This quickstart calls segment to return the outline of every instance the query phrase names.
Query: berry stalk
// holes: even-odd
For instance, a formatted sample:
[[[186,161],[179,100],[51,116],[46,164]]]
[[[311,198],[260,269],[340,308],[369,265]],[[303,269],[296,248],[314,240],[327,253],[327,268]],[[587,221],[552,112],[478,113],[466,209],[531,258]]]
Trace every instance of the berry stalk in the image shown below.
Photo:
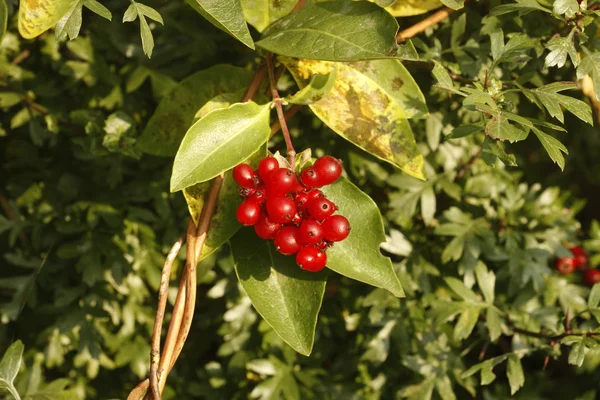
[[[282,132],[286,143],[288,160],[295,171],[296,152],[293,146],[290,135],[285,118],[282,106],[282,101],[276,88],[276,83],[272,58],[272,54],[268,53],[266,57],[267,68],[272,95]]]

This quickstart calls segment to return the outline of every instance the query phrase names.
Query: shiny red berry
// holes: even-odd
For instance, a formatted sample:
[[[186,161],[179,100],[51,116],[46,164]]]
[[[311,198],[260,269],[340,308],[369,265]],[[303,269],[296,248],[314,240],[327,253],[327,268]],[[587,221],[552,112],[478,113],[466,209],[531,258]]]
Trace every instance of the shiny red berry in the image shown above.
[[[322,226],[316,220],[305,219],[300,226],[300,241],[304,244],[315,244],[319,242],[323,239],[324,232]]]
[[[583,248],[579,246],[575,246],[575,247],[570,248],[570,250],[573,254],[573,258],[575,267],[575,269],[581,269],[588,264],[589,261],[589,257],[587,253]]]
[[[246,199],[256,192],[254,188],[239,187],[238,190],[238,192],[242,198]]]
[[[290,222],[291,223],[295,225],[299,225],[304,219],[300,213],[298,212],[296,212],[296,213],[293,217]]]
[[[273,239],[281,227],[281,224],[273,222],[268,218],[266,214],[261,213],[256,224],[254,226],[255,231],[258,236],[263,239],[268,240]]]
[[[583,273],[583,280],[586,285],[590,287],[594,286],[595,284],[600,282],[600,270],[596,269],[586,269]]]
[[[562,257],[555,260],[555,266],[558,272],[562,274],[571,274],[575,269],[575,263],[573,258],[569,257]]]
[[[259,162],[258,167],[258,174],[261,179],[266,182],[272,173],[279,169],[279,163],[276,158],[272,157],[265,157]]]
[[[238,221],[245,226],[249,226],[254,225],[258,222],[260,215],[261,209],[259,203],[251,200],[246,200],[238,207],[236,215]]]
[[[289,169],[285,168],[279,168],[271,174],[269,178],[266,182],[267,186],[267,191],[269,196],[284,195],[291,192],[296,188],[297,184],[297,178],[293,171]]]
[[[338,180],[342,173],[342,165],[341,161],[331,156],[324,156],[318,159],[317,159],[312,168],[314,169],[317,175],[319,180],[320,186],[323,186],[331,184]]]
[[[324,233],[324,238],[330,241],[334,242],[338,242],[344,240],[349,235],[351,227],[348,220],[344,216],[340,215],[332,215],[324,220],[322,225]]]
[[[325,253],[313,246],[303,246],[298,252],[296,256],[296,262],[302,269],[313,272],[317,272],[321,270],[325,267],[327,261],[327,257]]]
[[[308,168],[303,171],[302,172],[300,176],[301,181],[305,186],[310,187],[319,187],[323,186],[320,182],[319,176],[317,172],[316,172],[314,168]]]
[[[238,164],[233,170],[233,178],[236,183],[240,186],[247,188],[254,188],[256,181],[256,175],[254,171],[250,165],[246,164]]]
[[[253,193],[248,196],[248,199],[254,201],[259,202],[257,203],[262,204],[266,199],[266,189],[263,187],[257,187],[253,192]]]
[[[318,189],[313,189],[307,192],[307,204],[312,201],[320,198],[324,197],[324,194]]]
[[[329,248],[333,246],[333,242],[326,240],[325,239],[316,244],[317,248],[323,251],[325,251]]]
[[[330,216],[337,210],[337,206],[332,202],[324,197],[322,197],[317,199],[310,202],[307,206],[307,210],[311,218],[321,221]]]
[[[291,226],[287,226],[280,229],[275,236],[274,243],[276,250],[285,255],[291,255],[296,253],[302,247],[300,243],[299,236],[299,228]]]
[[[268,197],[266,201],[266,207],[267,213],[270,218],[273,222],[282,223],[286,223],[292,220],[292,219],[296,213],[296,203],[289,197],[279,195],[281,196]]]
[[[307,205],[308,201],[309,198],[307,193],[303,192],[300,192],[296,194],[295,198],[296,204],[298,209],[302,209]]]

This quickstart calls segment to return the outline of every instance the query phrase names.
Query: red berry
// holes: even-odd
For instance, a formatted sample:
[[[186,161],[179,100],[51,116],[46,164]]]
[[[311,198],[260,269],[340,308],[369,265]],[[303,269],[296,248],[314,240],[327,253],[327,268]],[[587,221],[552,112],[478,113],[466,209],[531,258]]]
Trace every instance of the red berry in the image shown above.
[[[254,201],[259,202],[257,203],[262,204],[266,199],[266,191],[264,187],[258,187],[257,189],[253,191],[253,193],[248,196],[248,199]]]
[[[349,235],[351,227],[348,220],[344,216],[340,215],[334,215],[329,217],[324,220],[322,225],[324,233],[324,238],[330,241],[334,242],[338,242],[343,240]]]
[[[320,182],[319,176],[317,172],[316,172],[314,168],[308,168],[301,172],[300,178],[303,184],[307,186],[308,187],[319,187],[323,186]]]
[[[279,168],[271,174],[268,180],[266,181],[267,185],[267,189],[269,196],[280,195],[284,195],[291,192],[296,188],[297,182],[297,178],[295,174],[290,169],[284,168]]]
[[[313,220],[304,220],[300,226],[300,241],[304,244],[315,244],[319,242],[323,239],[324,232],[322,227],[317,221]]]
[[[274,243],[276,250],[285,255],[291,255],[296,253],[301,247],[299,239],[299,228],[291,226],[287,226],[280,229],[275,236]]]
[[[259,162],[258,167],[258,174],[261,179],[265,182],[268,180],[269,176],[279,168],[279,164],[276,158],[272,157],[265,157]]]
[[[233,178],[236,183],[240,186],[247,188],[253,188],[255,185],[255,181],[256,175],[254,171],[250,165],[246,164],[238,164],[233,170]]]
[[[238,192],[242,198],[246,199],[251,196],[255,193],[255,189],[253,188],[238,187]]]
[[[571,274],[575,269],[575,263],[573,258],[569,257],[562,257],[555,260],[555,266],[558,272],[562,274]]]
[[[586,265],[587,265],[589,261],[589,257],[587,253],[583,248],[579,246],[575,246],[575,247],[570,248],[570,250],[573,254],[573,258],[575,267],[575,269],[581,269]]]
[[[292,220],[292,219],[296,213],[296,205],[294,201],[290,198],[286,196],[276,196],[274,197],[268,197],[266,201],[266,207],[267,213],[273,222],[282,223],[286,223]]]
[[[600,270],[596,269],[586,269],[583,273],[583,280],[586,285],[590,287],[594,286],[595,284],[600,282]]]
[[[326,240],[325,239],[318,243],[317,244],[317,248],[323,251],[325,251],[329,248],[333,246],[333,242]]]
[[[295,198],[296,204],[298,209],[302,209],[307,205],[308,201],[309,198],[307,193],[303,192],[300,192],[296,194]]]
[[[238,207],[236,215],[238,221],[245,226],[249,226],[254,225],[258,222],[260,215],[260,211],[261,211],[259,203],[251,200],[246,200]]]
[[[319,181],[320,185],[323,186],[331,184],[338,180],[342,173],[342,165],[341,161],[331,156],[324,156],[318,159],[317,159],[312,168],[316,171]]]
[[[292,219],[291,219],[290,223],[294,224],[295,225],[299,225],[303,220],[303,218],[301,214],[297,212],[296,213]]]
[[[321,270],[325,267],[327,260],[326,254],[313,246],[303,246],[298,252],[296,256],[296,262],[302,269],[313,272],[317,272]]]
[[[320,198],[324,197],[323,193],[318,189],[313,189],[308,192],[307,191],[307,195],[308,201],[307,199],[307,204],[312,201]]]
[[[322,198],[317,199],[310,202],[307,207],[308,212],[311,218],[321,221],[333,214],[337,210],[337,206],[332,202],[323,196]]]
[[[255,231],[258,236],[263,239],[268,240],[273,239],[281,227],[281,224],[273,222],[268,218],[266,214],[261,213],[259,217],[258,221],[254,226]]]

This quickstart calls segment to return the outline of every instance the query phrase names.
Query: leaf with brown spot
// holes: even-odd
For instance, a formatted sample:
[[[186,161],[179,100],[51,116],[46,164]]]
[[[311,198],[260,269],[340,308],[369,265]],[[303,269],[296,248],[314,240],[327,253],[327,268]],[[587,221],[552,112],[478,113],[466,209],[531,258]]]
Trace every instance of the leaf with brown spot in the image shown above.
[[[338,63],[310,60],[299,60],[281,57],[281,62],[285,64],[301,88],[305,87],[313,75],[327,73],[335,67],[337,75],[331,90],[318,101],[309,105],[315,115],[337,133],[371,154],[398,167],[408,174],[421,179],[425,179],[423,172],[423,158],[419,152],[409,123],[407,118],[422,118],[428,115],[427,109],[423,95],[410,74],[398,60],[377,60],[346,63]],[[396,82],[394,91],[394,79],[401,79],[403,83],[400,88]]]

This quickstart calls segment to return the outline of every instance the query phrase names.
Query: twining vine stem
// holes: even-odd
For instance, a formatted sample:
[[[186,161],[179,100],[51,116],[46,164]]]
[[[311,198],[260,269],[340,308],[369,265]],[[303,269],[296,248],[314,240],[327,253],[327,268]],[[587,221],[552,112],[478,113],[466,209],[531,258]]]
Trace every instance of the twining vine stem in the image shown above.
[[[272,54],[268,53],[266,57],[267,69],[273,100],[277,113],[282,132],[285,139],[287,150],[287,155],[292,169],[295,169],[296,152],[293,146],[283,110],[282,101],[276,88],[276,82],[273,65]]]

